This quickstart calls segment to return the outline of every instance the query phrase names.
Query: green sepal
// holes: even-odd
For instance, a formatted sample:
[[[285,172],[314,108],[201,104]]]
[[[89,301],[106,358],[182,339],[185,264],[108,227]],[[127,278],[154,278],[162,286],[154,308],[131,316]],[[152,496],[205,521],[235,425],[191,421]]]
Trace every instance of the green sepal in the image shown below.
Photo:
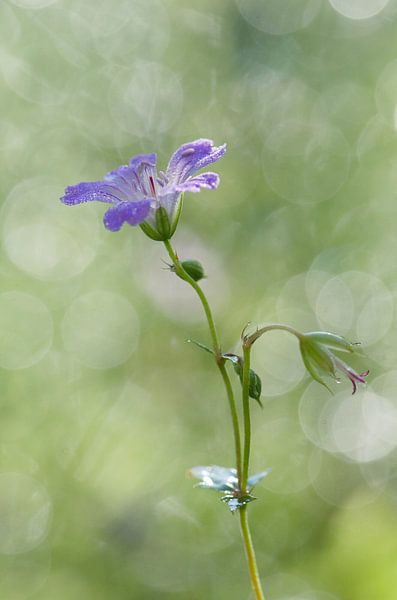
[[[186,339],[187,343],[191,343],[195,345],[201,349],[213,355],[215,354],[213,350],[200,342],[196,341],[192,339]]]
[[[151,239],[155,241],[165,241],[158,231],[156,230],[150,225],[145,221],[139,225],[143,232]]]
[[[317,331],[304,334],[304,338],[312,340],[316,342],[324,345],[332,349],[351,353],[354,352],[354,346],[358,345],[350,342],[343,337],[338,335],[327,332]]]
[[[337,378],[335,368],[334,356],[332,354],[325,346],[318,343],[313,340],[309,340],[306,338],[301,338],[300,345],[305,347],[309,357],[319,370],[324,372],[332,377]]]
[[[313,379],[322,385],[332,394],[334,394],[332,390],[325,382],[321,377],[314,366],[311,361],[311,356],[310,356],[306,347],[301,340],[300,345],[300,349],[303,362],[307,370]]]
[[[178,224],[182,209],[183,205],[184,195],[183,193],[178,200],[177,203],[176,207],[174,211],[173,217],[170,228],[170,234],[169,238],[171,238],[175,232],[176,228]]]
[[[155,210],[155,214],[156,226],[157,230],[163,241],[170,239],[171,235],[171,227],[168,215],[166,209],[161,206]]]

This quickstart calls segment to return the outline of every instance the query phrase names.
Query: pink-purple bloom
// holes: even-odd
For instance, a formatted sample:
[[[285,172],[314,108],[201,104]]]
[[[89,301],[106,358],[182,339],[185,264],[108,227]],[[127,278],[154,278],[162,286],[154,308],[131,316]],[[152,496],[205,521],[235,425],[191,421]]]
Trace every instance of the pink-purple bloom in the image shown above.
[[[101,201],[111,205],[104,215],[104,224],[107,229],[114,232],[120,230],[124,223],[134,226],[139,225],[152,238],[158,240],[168,239],[173,235],[178,221],[181,205],[181,195],[185,192],[199,192],[202,188],[215,189],[219,183],[219,176],[212,172],[206,172],[195,175],[198,171],[222,157],[226,150],[226,145],[215,147],[210,139],[199,139],[182,145],[172,156],[165,172],[157,171],[156,154],[143,154],[133,157],[127,165],[123,165],[108,173],[102,181],[84,182],[66,188],[65,193],[61,200],[64,204],[73,205],[93,201]]]

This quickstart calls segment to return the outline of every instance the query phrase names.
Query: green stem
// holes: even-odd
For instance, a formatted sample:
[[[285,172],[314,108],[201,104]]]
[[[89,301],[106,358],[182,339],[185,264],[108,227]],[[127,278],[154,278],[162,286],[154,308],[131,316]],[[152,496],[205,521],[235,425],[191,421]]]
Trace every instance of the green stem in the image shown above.
[[[251,345],[243,343],[243,363],[242,386],[242,398],[244,426],[244,447],[241,489],[241,493],[244,494],[248,493],[247,484],[248,484],[249,466],[251,442],[251,429],[250,406],[249,390],[250,376],[250,359]],[[247,560],[251,581],[252,587],[254,591],[256,600],[264,600],[264,597],[259,577],[254,548],[249,528],[247,506],[240,507],[240,519],[241,529]]]
[[[243,345],[243,364],[242,387],[242,400],[243,408],[244,430],[244,448],[243,461],[241,485],[241,490],[243,494],[247,492],[247,485],[249,469],[250,450],[251,442],[251,427],[249,395],[250,356],[250,346]]]
[[[242,465],[240,433],[238,421],[238,416],[232,386],[225,365],[225,361],[222,357],[221,348],[215,324],[208,301],[203,291],[197,282],[184,270],[182,265],[169,240],[165,240],[164,244],[175,268],[176,274],[187,282],[196,292],[200,300],[204,310],[210,332],[216,363],[219,369],[225,386],[232,422],[235,446],[236,464],[237,473],[239,481],[241,481],[242,473]]]
[[[232,387],[228,373],[224,362],[217,362],[217,365],[220,371],[225,387],[227,395],[230,413],[231,414],[235,446],[236,466],[238,480],[240,483],[242,476],[242,463],[241,448],[240,433],[238,421],[238,416]]]
[[[257,566],[254,548],[249,528],[247,506],[245,506],[239,509],[240,517],[240,521],[242,536],[244,544],[247,560],[251,581],[256,600],[264,600],[264,595],[262,589]]]
[[[237,474],[241,493],[244,493],[247,487],[251,435],[249,405],[249,380],[250,358],[250,347],[244,347],[243,388],[243,401],[245,441],[244,446],[244,464],[242,468],[242,459],[240,435],[238,416],[231,383],[225,365],[225,360],[222,356],[221,348],[212,313],[205,295],[198,283],[185,271],[170,243],[167,239],[164,244],[175,268],[177,275],[186,281],[196,292],[201,302],[208,322],[216,363],[220,371],[226,390],[232,420],[235,446]],[[247,507],[243,506],[239,511],[242,534],[248,565],[252,586],[257,600],[265,600],[261,587],[256,561],[255,554],[248,523]]]
[[[260,337],[264,334],[270,331],[275,330],[281,330],[290,333],[299,339],[302,339],[302,334],[298,331],[292,327],[284,324],[274,323],[275,324],[270,324],[259,329],[250,335],[244,336],[243,343],[244,341],[244,345],[250,346]]]
[[[204,293],[199,285],[183,268],[179,260],[177,255],[173,249],[169,240],[165,240],[164,244],[175,268],[176,273],[183,279],[193,287],[200,299],[207,319],[214,351],[217,357],[221,354],[220,344],[218,338],[215,324],[208,302]]]

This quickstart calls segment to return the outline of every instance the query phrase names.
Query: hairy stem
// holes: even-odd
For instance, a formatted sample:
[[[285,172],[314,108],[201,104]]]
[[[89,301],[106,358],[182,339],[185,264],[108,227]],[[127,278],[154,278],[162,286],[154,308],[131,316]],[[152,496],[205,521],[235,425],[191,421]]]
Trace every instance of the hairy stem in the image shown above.
[[[250,415],[249,392],[250,359],[250,347],[243,345],[243,364],[242,387],[242,400],[243,408],[244,430],[244,448],[243,461],[241,485],[241,489],[242,493],[246,493],[247,484],[249,469],[250,450],[251,442],[251,424]]]
[[[164,244],[174,266],[176,274],[188,283],[196,292],[200,300],[204,310],[210,332],[215,359],[223,380],[226,391],[232,422],[234,438],[236,461],[236,468],[239,481],[241,481],[242,475],[242,460],[240,434],[237,411],[232,387],[229,376],[226,370],[225,361],[222,357],[221,348],[215,324],[208,301],[203,291],[200,286],[184,269],[169,240],[165,240]]]
[[[252,586],[256,600],[264,600],[264,595],[262,589],[257,566],[254,548],[249,528],[247,506],[245,506],[239,509],[241,530],[245,549]]]
[[[241,487],[242,494],[248,493],[247,486],[248,482],[251,439],[250,401],[249,394],[250,372],[250,356],[251,346],[243,344],[243,364],[242,387],[243,418],[244,420],[244,448]],[[248,518],[247,505],[240,508],[240,520],[242,536],[244,544],[251,581],[252,587],[254,591],[256,600],[263,600],[264,596],[261,587],[254,549],[249,527]]]

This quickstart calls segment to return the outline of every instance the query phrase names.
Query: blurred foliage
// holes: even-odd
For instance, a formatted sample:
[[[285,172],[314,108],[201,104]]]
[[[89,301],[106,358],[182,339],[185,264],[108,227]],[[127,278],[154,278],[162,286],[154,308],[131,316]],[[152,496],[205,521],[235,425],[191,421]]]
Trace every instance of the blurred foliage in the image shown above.
[[[254,490],[259,499],[250,506],[251,523],[268,600],[394,600],[396,586],[397,412],[396,385],[397,336],[396,305],[397,62],[393,53],[397,31],[397,0],[249,0],[192,2],[152,0],[4,0],[0,5],[0,77],[2,112],[0,119],[2,284],[0,299],[0,362],[2,381],[0,432],[0,596],[6,600],[67,600],[151,598],[202,600],[249,598],[249,586],[236,520],[214,494],[195,489],[184,473],[197,464],[233,466],[233,449],[227,404],[210,356],[185,343],[187,337],[209,343],[199,304],[189,288],[164,266],[165,252],[138,229],[111,234],[102,227],[102,204],[69,208],[58,203],[64,187],[84,180],[95,180],[139,152],[158,152],[160,169],[180,144],[203,136],[228,145],[228,152],[214,169],[222,175],[219,191],[188,195],[174,244],[181,258],[201,261],[208,276],[203,285],[214,308],[225,352],[238,352],[239,333],[246,322],[284,321],[304,330],[328,329],[364,344],[354,367],[370,370],[369,386],[352,397],[347,383],[334,398],[306,377],[295,341],[276,331],[254,346],[253,367],[263,381],[263,411],[253,402],[253,474],[270,465],[274,470]]]

